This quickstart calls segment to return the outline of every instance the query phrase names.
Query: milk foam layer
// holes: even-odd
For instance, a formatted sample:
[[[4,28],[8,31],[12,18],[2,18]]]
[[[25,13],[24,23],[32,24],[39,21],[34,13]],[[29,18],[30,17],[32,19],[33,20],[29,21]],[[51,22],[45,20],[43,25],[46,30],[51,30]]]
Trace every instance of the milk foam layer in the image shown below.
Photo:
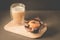
[[[11,10],[11,12],[24,12],[25,10],[25,8],[20,6],[15,6],[17,7],[13,7]]]

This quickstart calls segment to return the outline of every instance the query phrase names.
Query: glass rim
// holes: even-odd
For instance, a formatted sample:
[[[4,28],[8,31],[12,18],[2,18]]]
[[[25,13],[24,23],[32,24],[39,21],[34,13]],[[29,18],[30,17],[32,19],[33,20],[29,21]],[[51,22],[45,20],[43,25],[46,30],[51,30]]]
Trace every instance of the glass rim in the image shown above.
[[[22,4],[22,7],[25,7],[25,4],[21,3],[14,3],[12,4],[11,4],[10,8],[13,8],[14,5],[19,6],[17,5],[21,6]]]

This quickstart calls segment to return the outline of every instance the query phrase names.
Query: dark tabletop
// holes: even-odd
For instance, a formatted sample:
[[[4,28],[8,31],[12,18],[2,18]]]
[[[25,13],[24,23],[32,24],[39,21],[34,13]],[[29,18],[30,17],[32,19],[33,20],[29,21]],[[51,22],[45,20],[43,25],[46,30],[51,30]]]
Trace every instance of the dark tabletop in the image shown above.
[[[0,12],[0,40],[60,40],[60,11],[55,11],[57,10],[53,11],[54,10],[50,11],[45,11],[47,10],[43,11],[35,11],[37,10],[33,11],[35,10],[26,11],[25,19],[27,19],[39,16],[41,20],[42,21],[46,23],[47,23],[48,27],[48,30],[47,31],[41,38],[37,39],[33,39],[29,38],[19,35],[6,31],[5,31],[3,27],[5,26],[3,25],[7,25],[5,24],[9,23],[9,21],[13,20],[11,19],[9,10],[6,11],[4,11]]]

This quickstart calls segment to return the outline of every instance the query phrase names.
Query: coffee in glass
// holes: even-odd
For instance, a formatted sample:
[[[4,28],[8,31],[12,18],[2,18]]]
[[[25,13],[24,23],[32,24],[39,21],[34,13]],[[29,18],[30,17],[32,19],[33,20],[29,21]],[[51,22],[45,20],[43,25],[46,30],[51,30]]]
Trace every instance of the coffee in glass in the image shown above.
[[[24,20],[25,12],[25,5],[21,3],[15,3],[11,5],[10,10],[12,19],[16,22],[20,24],[24,24]]]

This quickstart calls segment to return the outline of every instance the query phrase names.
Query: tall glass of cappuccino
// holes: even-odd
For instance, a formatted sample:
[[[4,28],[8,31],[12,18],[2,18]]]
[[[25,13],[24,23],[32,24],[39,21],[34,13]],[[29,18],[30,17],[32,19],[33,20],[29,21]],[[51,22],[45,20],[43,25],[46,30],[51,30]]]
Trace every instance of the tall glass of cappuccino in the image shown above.
[[[14,21],[20,24],[24,24],[24,20],[25,14],[25,5],[21,3],[13,3],[10,8],[11,18],[12,16],[13,21]]]

